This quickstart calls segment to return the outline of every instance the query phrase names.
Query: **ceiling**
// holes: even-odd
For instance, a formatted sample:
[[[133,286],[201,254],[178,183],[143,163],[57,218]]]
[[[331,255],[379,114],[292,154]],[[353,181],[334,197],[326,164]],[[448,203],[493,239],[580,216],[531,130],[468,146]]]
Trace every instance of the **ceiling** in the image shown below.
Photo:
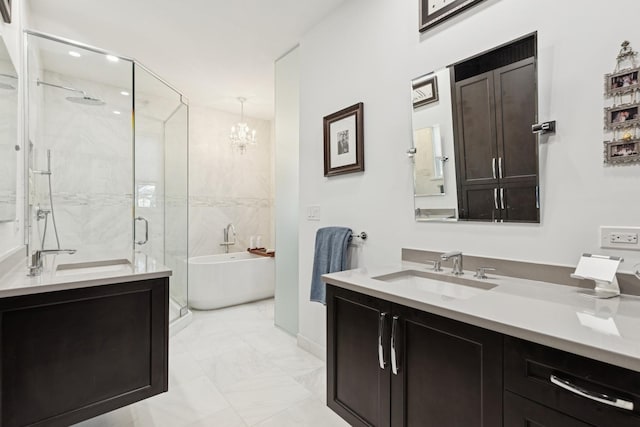
[[[296,45],[304,34],[335,8],[346,0],[188,0],[180,2],[165,0],[29,0],[31,16],[29,28],[101,48],[119,55],[134,58],[152,70],[183,93],[193,105],[204,106],[234,112],[240,111],[236,97],[246,97],[245,115],[266,119],[272,119],[274,108],[274,61]]]

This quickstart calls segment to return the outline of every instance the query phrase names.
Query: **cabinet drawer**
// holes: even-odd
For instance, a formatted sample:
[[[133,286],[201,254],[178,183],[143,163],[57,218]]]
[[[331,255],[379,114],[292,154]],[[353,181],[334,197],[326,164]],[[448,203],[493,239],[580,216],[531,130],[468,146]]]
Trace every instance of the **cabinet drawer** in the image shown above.
[[[636,427],[640,425],[640,373],[537,344],[510,337],[504,337],[504,379],[505,389],[596,426]],[[618,399],[618,403],[627,406],[634,405],[632,410],[620,408],[595,400],[609,400],[610,398]],[[564,387],[571,387],[574,391],[568,390]],[[552,382],[552,375],[556,383]]]
[[[504,427],[592,427],[592,424],[588,424],[564,414],[531,401],[509,392],[505,392],[504,397]]]

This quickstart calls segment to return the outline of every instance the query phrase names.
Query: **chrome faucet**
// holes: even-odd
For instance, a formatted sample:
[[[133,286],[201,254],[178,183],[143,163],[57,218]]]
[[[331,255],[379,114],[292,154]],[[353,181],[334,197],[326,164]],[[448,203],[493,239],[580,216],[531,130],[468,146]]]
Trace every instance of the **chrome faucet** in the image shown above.
[[[223,235],[224,241],[219,245],[224,246],[225,246],[225,253],[229,253],[229,246],[235,245],[236,243],[236,238],[237,236],[235,228],[233,224],[229,223],[223,230]],[[233,235],[233,241],[229,241],[229,231],[231,231]]]
[[[31,264],[29,267],[29,276],[37,276],[41,274],[43,269],[43,259],[45,255],[54,254],[75,254],[77,250],[73,249],[53,249],[49,250],[36,250],[32,255],[31,260]]]
[[[463,256],[462,252],[458,251],[451,251],[441,255],[441,258],[444,262],[450,259],[453,259],[453,263],[452,274],[457,275],[455,276],[463,275]]]

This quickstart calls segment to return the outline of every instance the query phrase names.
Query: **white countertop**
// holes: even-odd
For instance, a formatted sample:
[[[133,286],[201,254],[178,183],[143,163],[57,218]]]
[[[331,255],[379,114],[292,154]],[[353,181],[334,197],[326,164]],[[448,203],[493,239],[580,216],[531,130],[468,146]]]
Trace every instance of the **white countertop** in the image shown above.
[[[450,268],[442,273],[434,273],[429,266],[405,261],[400,265],[370,269],[357,269],[324,275],[323,279],[327,283],[495,331],[640,372],[640,297],[625,295],[610,299],[595,299],[578,293],[578,288],[574,287],[488,274],[489,278],[480,282],[498,285],[490,290],[463,289],[456,296],[451,290],[451,283],[438,282],[428,289],[418,282],[398,280],[392,283],[371,278],[404,270],[417,270],[451,277]],[[474,280],[473,272],[465,271],[464,278]],[[463,288],[456,284],[455,289]]]
[[[82,261],[70,255],[64,255],[48,256],[43,271],[40,275],[31,277],[27,275],[26,259],[1,278],[0,279],[0,298],[72,289],[159,278],[171,276],[172,271],[151,257],[137,252],[133,257],[133,261],[120,264],[114,267],[107,266],[91,269],[83,269],[59,271],[58,266],[64,264],[72,264]],[[115,259],[107,257],[103,259],[99,258],[91,259],[95,261],[107,261]]]

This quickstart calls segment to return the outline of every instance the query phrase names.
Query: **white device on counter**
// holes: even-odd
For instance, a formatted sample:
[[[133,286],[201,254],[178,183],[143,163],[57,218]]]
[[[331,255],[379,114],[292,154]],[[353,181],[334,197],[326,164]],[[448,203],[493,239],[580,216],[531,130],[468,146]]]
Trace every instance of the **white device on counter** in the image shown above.
[[[573,278],[595,280],[595,288],[592,290],[580,290],[581,293],[598,298],[612,298],[620,295],[620,291],[616,276],[618,265],[624,260],[620,257],[599,255],[584,253],[581,257],[575,271],[571,276]]]

